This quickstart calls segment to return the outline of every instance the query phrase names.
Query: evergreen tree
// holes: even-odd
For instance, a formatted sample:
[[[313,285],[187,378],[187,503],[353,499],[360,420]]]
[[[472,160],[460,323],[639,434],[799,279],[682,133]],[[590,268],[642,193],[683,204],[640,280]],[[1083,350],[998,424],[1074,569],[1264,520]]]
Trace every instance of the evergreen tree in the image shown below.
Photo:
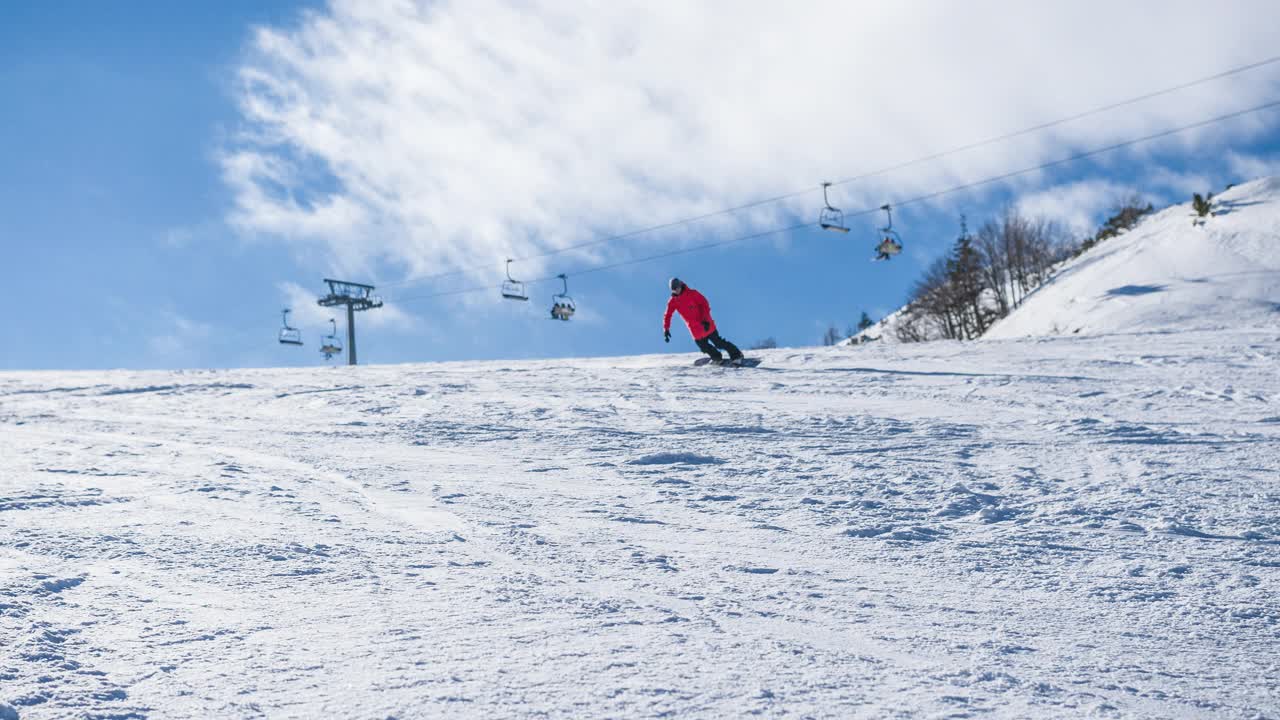
[[[972,238],[965,232],[957,239],[947,263],[947,272],[949,284],[952,290],[950,294],[951,312],[958,320],[959,339],[972,339],[980,336],[987,328],[990,323],[987,314],[982,307],[983,277],[983,263],[980,255],[973,245]]]
[[[1203,196],[1198,193],[1193,193],[1192,205],[1197,217],[1196,224],[1204,224],[1204,219],[1212,214],[1212,202],[1213,194],[1209,193]]]
[[[1095,237],[1095,242],[1114,237],[1134,227],[1144,216],[1153,212],[1154,207],[1149,203],[1144,206],[1136,195],[1120,203],[1113,211],[1113,215],[1105,221]]]

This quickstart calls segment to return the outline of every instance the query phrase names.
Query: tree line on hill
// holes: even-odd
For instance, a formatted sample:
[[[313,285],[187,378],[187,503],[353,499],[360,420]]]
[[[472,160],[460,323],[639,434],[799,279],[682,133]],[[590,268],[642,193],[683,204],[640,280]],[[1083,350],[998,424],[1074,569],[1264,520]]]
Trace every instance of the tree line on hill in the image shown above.
[[[1103,241],[1132,228],[1145,216],[1153,212],[1153,206],[1134,196],[1119,203],[1095,234],[1080,241],[1069,238],[1059,225],[1041,218],[1030,217],[1012,208],[983,223],[975,233],[970,233],[962,217],[960,234],[947,254],[934,261],[914,285],[893,329],[900,341],[915,342],[936,339],[975,339],[1021,304],[1038,287],[1049,280],[1057,265]]]
[[[934,261],[912,287],[907,302],[891,324],[891,330],[901,342],[918,342],[937,339],[969,340],[982,336],[993,324],[1020,306],[1030,294],[1050,279],[1059,265],[1104,241],[1128,231],[1155,209],[1135,194],[1113,205],[1110,214],[1093,234],[1082,239],[1073,239],[1057,224],[1042,218],[1028,216],[1011,207],[980,225],[976,233],[971,233],[962,215],[960,234],[946,254]],[[858,335],[876,324],[864,310],[858,323],[842,331],[833,324],[824,331],[822,343],[830,347]],[[1192,200],[1193,223],[1200,226],[1215,214],[1214,195],[1195,193]],[[754,348],[772,348],[778,346],[772,336],[756,343]]]
[[[835,325],[830,325],[824,333],[822,340],[823,345],[828,346],[833,346],[872,327],[875,323],[866,311],[863,311],[858,322],[856,324],[848,326],[843,332]]]

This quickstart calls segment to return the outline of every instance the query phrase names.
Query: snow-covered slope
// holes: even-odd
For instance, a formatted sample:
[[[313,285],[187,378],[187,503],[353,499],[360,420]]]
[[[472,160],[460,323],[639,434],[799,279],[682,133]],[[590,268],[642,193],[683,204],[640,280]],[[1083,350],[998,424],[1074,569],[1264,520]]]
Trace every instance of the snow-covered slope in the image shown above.
[[[896,333],[897,326],[904,313],[905,307],[897,310],[885,317],[868,328],[844,340],[841,344],[854,346],[864,343],[880,341],[894,343],[900,341]]]
[[[0,718],[748,717],[1274,718],[1280,705],[1276,643],[1280,627],[1280,332],[1240,330],[1148,336],[1128,335],[764,352],[760,369],[691,368],[683,356],[536,362],[185,373],[0,373]]]
[[[1128,233],[1103,242],[1070,263],[983,337],[992,339],[1063,334],[1121,333],[1194,328],[1217,328],[1280,325],[1280,178],[1269,178],[1232,188],[1215,199],[1215,214],[1202,227],[1193,225],[1190,204],[1173,206],[1150,217]]]

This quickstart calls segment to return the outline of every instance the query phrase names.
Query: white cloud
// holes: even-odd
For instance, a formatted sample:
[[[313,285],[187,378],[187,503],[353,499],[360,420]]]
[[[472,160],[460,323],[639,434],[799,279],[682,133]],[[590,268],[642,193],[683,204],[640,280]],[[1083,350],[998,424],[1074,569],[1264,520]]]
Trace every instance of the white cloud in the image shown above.
[[[492,259],[497,274],[503,256],[531,254],[811,185],[810,196],[709,225],[717,233],[775,224],[781,211],[812,215],[820,201],[819,180],[846,177],[1270,56],[1280,44],[1280,5],[1269,0],[1239,0],[1214,6],[1210,23],[1203,3],[1180,1],[1033,3],[1010,0],[887,2],[640,2],[336,0],[323,12],[306,14],[294,27],[259,29],[239,76],[244,132],[222,157],[223,175],[237,199],[230,221],[244,233],[286,241],[340,269],[370,275],[388,266],[421,275]],[[1274,72],[1261,71],[999,146],[837,189],[832,201],[856,209],[1021,167],[1079,148],[1115,141],[1255,103],[1277,89]],[[684,231],[661,241],[680,243],[695,235]]]
[[[153,336],[147,340],[147,346],[150,352],[162,359],[169,360],[198,355],[196,348],[206,342],[213,335],[213,327],[208,324],[192,320],[178,313],[166,310],[161,312],[160,321],[168,328],[165,333]]]
[[[1143,182],[1144,187],[1171,192],[1177,202],[1183,202],[1190,199],[1192,193],[1213,191],[1216,184],[1215,180],[1207,174],[1202,172],[1195,172],[1177,171],[1162,167],[1157,167],[1148,172]]]
[[[157,235],[157,242],[161,247],[172,250],[183,250],[193,246],[210,246],[218,242],[227,235],[227,228],[222,218],[212,220],[206,220],[165,228]]]
[[[1229,171],[1233,176],[1233,181],[1237,183],[1244,182],[1264,177],[1280,176],[1280,157],[1260,157],[1230,152],[1227,158]]]
[[[290,324],[294,326],[327,326],[330,317],[337,319],[337,313],[332,309],[320,307],[317,303],[317,299],[324,293],[306,288],[294,282],[281,282],[276,285],[283,298],[285,307],[291,310]]]
[[[1058,224],[1074,238],[1080,238],[1092,234],[1096,229],[1103,215],[1123,201],[1135,196],[1143,197],[1142,193],[1133,187],[1104,180],[1091,180],[1070,183],[1023,195],[1017,201],[1017,209],[1023,214],[1052,221]]]
[[[304,330],[304,335],[309,331],[329,331],[329,319],[333,319],[341,332],[345,333],[346,311],[344,307],[323,307],[318,305],[317,300],[328,291],[323,286],[318,291],[304,287],[294,282],[280,282],[277,287],[281,294],[284,306],[291,310],[290,324]],[[419,325],[419,319],[392,302],[385,302],[382,307],[357,313],[356,328],[387,329],[399,332],[411,331]]]
[[[176,249],[183,249],[190,245],[195,238],[195,233],[190,227],[174,227],[166,230],[161,234],[160,240],[160,244],[167,248]]]

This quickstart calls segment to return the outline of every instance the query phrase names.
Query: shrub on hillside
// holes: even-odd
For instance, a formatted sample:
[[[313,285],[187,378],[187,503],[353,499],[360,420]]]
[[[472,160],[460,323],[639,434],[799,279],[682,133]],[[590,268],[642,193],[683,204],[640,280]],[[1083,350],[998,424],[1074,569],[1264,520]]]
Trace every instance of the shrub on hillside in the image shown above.
[[[1095,236],[1095,242],[1100,241],[1114,237],[1133,228],[1147,215],[1153,212],[1154,208],[1150,203],[1143,205],[1138,195],[1133,195],[1117,204],[1113,209],[1113,214],[1107,218]]]
[[[1203,196],[1198,193],[1194,193],[1192,200],[1192,207],[1195,213],[1194,225],[1203,225],[1208,217],[1213,214],[1213,204],[1212,202],[1213,194],[1209,193]]]

